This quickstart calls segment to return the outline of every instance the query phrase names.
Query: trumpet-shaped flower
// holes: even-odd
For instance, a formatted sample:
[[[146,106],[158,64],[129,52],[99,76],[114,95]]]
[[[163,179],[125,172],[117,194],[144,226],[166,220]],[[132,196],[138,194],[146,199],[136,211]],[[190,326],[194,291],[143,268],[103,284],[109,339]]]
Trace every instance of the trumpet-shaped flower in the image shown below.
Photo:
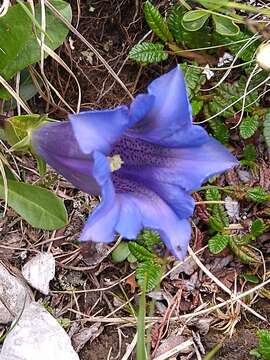
[[[111,110],[81,112],[77,114],[69,115],[69,121],[60,123],[44,125],[32,133],[32,144],[36,152],[40,155],[58,172],[80,189],[90,194],[102,196],[102,201],[88,218],[81,235],[81,240],[108,243],[113,241],[115,232],[128,239],[135,239],[142,228],[149,228],[158,231],[169,250],[179,258],[183,258],[186,253],[191,234],[191,227],[189,221],[194,209],[194,201],[190,193],[200,187],[207,179],[228,169],[237,164],[236,160],[225,147],[208,135],[202,127],[193,125],[184,79],[181,71],[178,67],[153,81],[148,87],[148,93],[137,96],[130,106],[121,106]]]

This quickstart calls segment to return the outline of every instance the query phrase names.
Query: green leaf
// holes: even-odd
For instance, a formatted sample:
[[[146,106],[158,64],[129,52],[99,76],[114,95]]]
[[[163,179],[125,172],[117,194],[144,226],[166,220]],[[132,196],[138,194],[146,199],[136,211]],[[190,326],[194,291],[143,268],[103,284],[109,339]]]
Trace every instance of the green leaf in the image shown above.
[[[224,206],[220,204],[209,204],[207,207],[212,216],[211,225],[214,230],[216,230],[220,229],[220,230],[229,225],[229,219],[226,211],[225,210]],[[221,200],[221,196],[219,190],[215,188],[211,188],[206,191],[206,200],[209,201],[217,201]]]
[[[138,261],[141,262],[151,261],[153,262],[156,258],[156,256],[142,246],[135,242],[136,241],[132,241],[128,243],[129,249],[133,256],[135,256]]]
[[[256,237],[260,236],[265,232],[266,228],[266,227],[263,221],[259,219],[257,219],[253,221],[251,227],[251,235],[256,238]]]
[[[11,78],[19,71],[23,69],[27,66],[40,60],[40,46],[37,41],[35,33],[32,29],[32,25],[31,20],[21,6],[18,4],[11,7],[6,15],[0,18],[0,47],[4,50],[5,54],[0,56],[0,74],[7,80]],[[68,33],[68,29],[51,11],[46,8],[46,31],[45,44],[53,50],[59,47],[64,41]],[[66,2],[61,0],[52,0],[51,3],[65,18],[71,21],[72,14],[70,5]],[[39,4],[35,6],[36,19],[40,25],[41,22],[41,7]],[[35,30],[37,35],[40,36],[40,31],[36,28]]]
[[[156,63],[166,60],[168,58],[168,54],[164,51],[164,45],[159,43],[143,42],[143,43],[135,45],[131,50],[129,53],[129,58],[138,62],[145,63],[145,64]]]
[[[201,100],[193,100],[191,103],[192,111],[192,115],[194,116],[198,115],[203,108],[204,102]]]
[[[242,60],[246,62],[252,60],[256,52],[258,47],[260,44],[260,40],[252,41],[248,43],[250,44],[246,47],[244,47],[245,43],[246,45],[250,39],[252,35],[249,33],[239,32],[238,34],[233,37],[234,38],[224,36],[217,33],[214,34],[213,39],[213,45],[222,45],[227,49],[234,55],[238,53],[238,57]],[[226,45],[229,44],[231,45]]]
[[[29,73],[25,68],[20,74],[20,96],[25,102],[32,98],[32,97],[36,95],[37,91],[37,87],[36,86],[33,82],[31,77]],[[9,92],[2,87],[0,85],[0,98],[7,100],[4,105],[4,109],[7,111],[11,109],[13,109],[17,106],[17,102],[16,101]],[[41,86],[41,80],[37,79],[38,82]]]
[[[228,245],[230,236],[228,235],[216,234],[215,236],[211,238],[208,242],[208,246],[211,253],[216,254],[217,254],[223,251],[227,246]]]
[[[211,189],[207,189],[206,194],[206,200],[209,201],[217,201],[221,200],[221,195],[218,189],[216,188],[209,188]],[[210,206],[212,206],[211,204]]]
[[[255,275],[246,273],[247,274],[244,274],[242,275],[245,280],[252,283],[257,284],[259,283],[259,278],[256,276]]]
[[[198,0],[198,2],[206,8],[212,10],[216,10],[220,9],[225,6],[226,3],[230,1],[228,0],[223,0],[219,2],[216,0]]]
[[[258,116],[254,116],[252,117],[248,117],[244,118],[240,125],[239,130],[240,130],[240,134],[243,139],[245,139],[249,138],[254,135],[254,134],[258,128],[259,125]]]
[[[144,5],[144,12],[145,18],[149,26],[158,37],[165,42],[171,42],[173,41],[173,37],[169,30],[168,26],[158,10],[151,2],[147,0]]]
[[[183,27],[182,22],[183,17],[186,12],[186,10],[184,7],[177,4],[177,5],[173,6],[170,12],[168,19],[168,26],[175,40],[178,44],[182,44],[188,48],[198,48],[211,46],[212,35],[210,27],[205,26],[199,31],[191,31],[193,32],[188,31]],[[201,34],[202,30],[204,34],[203,38]]]
[[[258,351],[265,360],[270,360],[270,331],[266,330],[259,330],[257,336],[258,334],[259,340],[259,345],[257,349]]]
[[[210,16],[210,14],[209,13],[204,11],[205,10],[191,10],[184,14],[182,21],[182,24],[185,29],[189,31],[197,31],[202,28]]]
[[[209,219],[208,224],[211,229],[217,232],[222,232],[225,226],[224,227],[224,223],[222,219],[220,219],[220,217],[211,216]]]
[[[261,263],[261,259],[258,256],[255,251],[253,251],[250,247],[246,246],[242,246],[237,244],[238,238],[235,236],[231,236],[229,240],[229,245],[231,250],[241,261],[242,262],[246,264],[254,264]]]
[[[213,136],[224,145],[228,145],[230,137],[229,129],[228,128],[224,122],[220,119],[214,119],[209,121],[209,124],[213,132]]]
[[[8,205],[12,208],[33,227],[42,229],[51,230],[62,228],[67,224],[68,220],[66,209],[62,200],[61,200],[47,189],[32,185],[8,179]],[[4,190],[3,179],[0,177],[0,197],[4,199]]]
[[[200,69],[189,66],[190,65],[186,63],[182,63],[180,66],[182,71],[183,71],[189,96],[190,100],[191,99],[196,95],[198,94],[200,89],[205,82],[206,82],[206,78],[202,73]]]
[[[236,111],[242,110],[242,102],[238,101],[236,104],[224,111],[223,110],[230,104],[239,99],[244,93],[246,85],[246,78],[247,77],[243,76],[232,84],[223,82],[212,94],[212,101],[209,102],[208,107],[211,114],[215,114],[223,111],[222,113],[221,115],[226,118],[233,117]],[[258,91],[254,91],[246,97],[246,102],[245,111],[251,111],[254,107],[260,105],[256,99],[258,98]],[[254,87],[251,83],[250,88]],[[251,107],[251,103],[253,104]]]
[[[121,241],[119,245],[114,249],[111,255],[112,255],[112,261],[116,263],[122,262],[127,259],[130,254],[129,245],[128,247],[128,242]]]
[[[249,353],[250,355],[255,357],[259,359],[263,359],[262,358],[261,354],[256,350],[258,349],[252,349]]]
[[[263,126],[263,133],[266,144],[269,149],[270,147],[270,112],[269,109],[265,115]]]
[[[49,121],[49,119],[36,114],[30,115],[22,115],[10,117],[5,123],[4,128],[5,133],[7,141],[9,145],[13,146],[22,141],[30,135],[31,130],[36,128]]]
[[[256,203],[264,203],[270,200],[270,194],[263,189],[262,187],[258,186],[252,188],[247,191],[247,198],[252,201]]]
[[[253,144],[249,144],[245,146],[243,152],[243,156],[245,160],[250,161],[255,161],[256,159],[257,154],[255,146]]]
[[[144,262],[139,264],[136,270],[136,277],[139,285],[142,290],[143,286],[143,285],[146,279],[147,279],[146,286],[146,290],[147,292],[151,291],[156,288],[159,284],[161,279],[162,273],[162,268],[160,265],[152,263],[153,262]]]
[[[240,31],[240,30],[239,26],[235,24],[232,20],[225,17],[216,15],[212,15],[212,19],[213,19],[216,31],[218,33],[224,36],[233,36],[237,35]]]
[[[162,246],[163,244],[163,243],[160,238],[160,236],[157,232],[150,230],[146,229],[141,232],[136,240],[137,243],[143,246],[149,250],[150,251],[154,250],[153,249],[153,246],[157,245]]]

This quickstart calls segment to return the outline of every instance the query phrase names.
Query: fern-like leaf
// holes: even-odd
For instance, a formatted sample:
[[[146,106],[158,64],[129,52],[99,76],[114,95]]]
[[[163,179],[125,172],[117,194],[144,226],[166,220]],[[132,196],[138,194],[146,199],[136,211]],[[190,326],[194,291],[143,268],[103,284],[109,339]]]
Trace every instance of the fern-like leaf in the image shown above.
[[[247,139],[254,135],[254,134],[258,128],[259,125],[258,116],[254,116],[252,117],[248,117],[244,118],[240,125],[239,129],[241,137],[244,139]]]
[[[168,58],[168,54],[164,51],[164,45],[159,43],[143,42],[143,43],[135,45],[131,50],[129,53],[129,58],[138,62],[147,64],[154,63],[158,63],[167,59]]]
[[[214,119],[209,121],[209,124],[213,132],[213,136],[218,140],[225,145],[228,145],[230,136],[229,130],[225,123],[220,119]]]
[[[190,67],[187,63],[184,63],[180,65],[180,66],[184,74],[185,80],[186,80],[186,84],[188,89],[189,97],[191,99],[196,95],[197,95],[199,91],[202,86],[206,81],[206,77],[203,75],[201,70],[197,68]]]
[[[138,284],[142,290],[145,280],[147,280],[146,289],[147,292],[151,291],[157,287],[159,285],[162,274],[162,268],[160,265],[150,262],[144,262],[139,264],[136,270],[136,276]]]
[[[151,2],[147,0],[144,5],[144,12],[145,18],[149,26],[153,31],[162,41],[167,42],[173,42],[173,37],[169,30],[168,26],[159,11]]]
[[[211,238],[208,242],[208,247],[211,253],[216,254],[217,254],[224,250],[227,246],[228,245],[230,236],[229,235],[217,234],[215,236]]]
[[[132,255],[135,256],[139,263],[140,262],[154,262],[156,258],[157,257],[144,247],[133,241],[131,241],[127,244],[129,245],[129,249]]]

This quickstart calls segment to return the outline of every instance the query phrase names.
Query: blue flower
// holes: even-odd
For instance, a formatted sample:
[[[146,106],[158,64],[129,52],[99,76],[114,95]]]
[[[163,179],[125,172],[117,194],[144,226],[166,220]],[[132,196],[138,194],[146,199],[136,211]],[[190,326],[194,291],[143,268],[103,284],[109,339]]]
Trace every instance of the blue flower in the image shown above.
[[[158,231],[169,250],[179,258],[183,258],[186,254],[191,232],[189,220],[194,210],[194,201],[190,193],[200,187],[202,183],[212,176],[220,173],[236,165],[237,161],[225,147],[208,135],[202,127],[193,125],[184,79],[179,67],[153,81],[148,87],[148,93],[138,95],[130,106],[121,106],[111,110],[83,112],[69,116],[69,121],[60,123],[46,125],[34,131],[32,135],[32,143],[35,151],[45,159],[53,168],[81,190],[94,195],[102,195],[102,201],[88,218],[81,235],[81,241],[112,242],[116,232],[128,239],[135,239],[142,228],[149,228]]]

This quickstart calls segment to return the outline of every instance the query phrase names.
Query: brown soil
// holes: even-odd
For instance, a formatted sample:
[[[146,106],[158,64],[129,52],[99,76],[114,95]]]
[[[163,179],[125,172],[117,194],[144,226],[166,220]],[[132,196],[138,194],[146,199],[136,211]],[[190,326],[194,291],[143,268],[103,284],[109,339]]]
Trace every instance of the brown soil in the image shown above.
[[[126,350],[127,345],[130,344],[135,334],[134,330],[130,328],[122,328],[121,331],[124,335],[122,338],[122,344],[119,343],[119,337],[117,327],[113,326],[108,326],[105,330],[99,337],[90,344],[87,345],[80,353],[80,360],[103,360],[108,358],[108,354],[110,354],[110,359],[114,359],[117,355],[120,360],[124,354]]]

